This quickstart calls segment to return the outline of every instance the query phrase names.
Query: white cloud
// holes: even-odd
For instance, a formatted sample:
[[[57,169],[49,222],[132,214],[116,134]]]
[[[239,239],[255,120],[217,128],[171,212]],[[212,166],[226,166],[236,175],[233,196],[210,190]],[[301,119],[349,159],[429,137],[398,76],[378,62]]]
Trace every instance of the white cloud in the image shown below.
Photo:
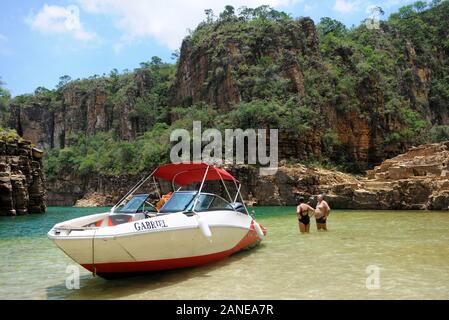
[[[26,21],[31,27],[32,29],[37,30],[43,33],[54,34],[71,34],[76,39],[85,41],[92,40],[96,37],[95,33],[88,32],[84,29],[80,19],[79,10],[78,6],[70,5],[66,7],[44,4],[44,6],[36,15],[28,17]]]
[[[358,4],[355,2],[343,0],[336,0],[335,5],[334,3],[333,10],[334,10],[338,12],[346,14],[346,13],[350,13],[355,11],[358,10]]]
[[[114,46],[115,50],[119,50],[124,45],[134,40],[149,37],[153,37],[163,44],[172,49],[176,49],[180,46],[182,39],[186,36],[188,28],[194,29],[198,23],[204,19],[204,9],[212,9],[217,14],[222,11],[225,5],[232,5],[236,9],[242,6],[255,7],[266,4],[275,7],[284,7],[304,0],[217,0],[213,1],[207,0],[193,0],[189,1],[181,0],[165,0],[156,2],[143,0],[78,0],[82,8],[90,13],[105,14],[112,14],[116,20],[116,27],[122,31],[122,40]]]
[[[308,4],[305,4],[304,7],[304,11],[306,12],[310,12],[313,8],[313,6]]]
[[[406,0],[384,0],[382,3],[382,5],[387,6],[394,6],[398,5],[402,4],[401,5],[405,2],[409,2]]]
[[[416,1],[417,0],[385,0],[379,5],[383,8],[390,8],[394,6],[403,6]],[[428,2],[430,2],[431,1],[425,0],[423,1]]]
[[[4,42],[8,41],[8,38],[4,35],[0,33],[0,42]]]
[[[370,0],[336,0],[332,9],[340,13],[345,14],[352,13],[358,11],[364,10],[369,13],[370,8],[379,6],[384,9],[389,9],[394,6],[402,6],[417,0],[378,0],[374,2]]]

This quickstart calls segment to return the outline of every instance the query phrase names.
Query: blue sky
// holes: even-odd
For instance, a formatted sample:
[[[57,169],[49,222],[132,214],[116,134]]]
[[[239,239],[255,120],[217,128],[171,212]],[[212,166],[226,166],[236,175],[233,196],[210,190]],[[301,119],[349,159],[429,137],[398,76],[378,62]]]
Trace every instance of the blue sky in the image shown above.
[[[171,55],[180,45],[182,38],[204,18],[204,9],[211,8],[218,14],[226,4],[230,4],[237,8],[244,6],[253,7],[266,4],[288,13],[294,17],[309,16],[317,23],[321,17],[328,16],[343,22],[348,26],[357,25],[370,15],[366,9],[373,5],[381,6],[386,13],[385,17],[402,6],[415,1],[401,0],[325,0],[321,1],[305,0],[192,0],[188,1],[174,0],[155,1],[147,0],[70,0],[54,1],[28,0],[24,1],[0,0],[0,76],[13,95],[33,92],[35,88],[42,86],[52,89],[58,82],[60,76],[67,74],[73,79],[84,78],[97,74],[109,73],[113,68],[134,70],[141,62],[150,60],[152,56],[160,56],[164,61],[172,62]]]

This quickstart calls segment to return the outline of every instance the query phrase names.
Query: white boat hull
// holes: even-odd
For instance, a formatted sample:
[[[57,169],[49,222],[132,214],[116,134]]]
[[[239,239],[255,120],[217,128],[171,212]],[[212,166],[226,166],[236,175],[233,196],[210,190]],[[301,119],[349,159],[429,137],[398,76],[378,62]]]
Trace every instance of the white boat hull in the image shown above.
[[[105,277],[118,273],[142,272],[195,266],[219,260],[245,248],[255,245],[261,240],[261,236],[256,232],[253,219],[248,215],[228,210],[203,212],[195,216],[187,216],[182,213],[175,213],[126,223],[115,226],[89,229],[85,230],[67,227],[86,222],[81,218],[56,225],[47,235],[62,250],[75,261],[90,271]],[[210,231],[209,237],[200,226],[198,222],[199,217],[209,227]]]

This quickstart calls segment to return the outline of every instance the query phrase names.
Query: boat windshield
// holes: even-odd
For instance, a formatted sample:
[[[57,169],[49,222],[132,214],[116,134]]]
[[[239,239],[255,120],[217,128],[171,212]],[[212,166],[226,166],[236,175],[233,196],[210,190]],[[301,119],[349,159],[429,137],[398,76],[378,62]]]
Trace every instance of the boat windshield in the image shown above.
[[[136,195],[131,198],[126,204],[123,208],[122,208],[117,212],[124,213],[134,213],[139,212],[139,209],[143,210],[143,206],[145,202],[149,195],[147,194],[139,194],[141,195]]]
[[[172,212],[178,212],[185,211],[194,198],[197,193],[198,192],[175,192],[160,210],[159,212],[163,213]]]
[[[167,202],[160,210],[161,213],[176,212],[189,212],[193,211],[194,199],[198,192],[175,192],[172,196]],[[195,206],[195,212],[217,210],[234,210],[231,204],[222,198],[216,195],[207,193],[203,193],[199,195],[199,196]]]
[[[234,209],[231,204],[222,198],[218,196],[213,194],[206,193],[204,194],[200,194],[196,203],[195,207],[195,211],[198,212],[204,211],[223,210],[234,210]],[[186,211],[193,211],[192,208],[194,204],[193,201],[188,207]]]

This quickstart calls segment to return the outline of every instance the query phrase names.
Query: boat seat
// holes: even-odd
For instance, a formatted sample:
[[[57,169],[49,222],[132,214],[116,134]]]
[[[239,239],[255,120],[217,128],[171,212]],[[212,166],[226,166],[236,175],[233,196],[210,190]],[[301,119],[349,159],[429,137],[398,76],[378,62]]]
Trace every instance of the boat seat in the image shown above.
[[[113,214],[114,215],[110,215],[109,218],[108,225],[111,226],[111,225],[113,226],[125,223],[132,221],[133,217],[130,215],[124,215],[126,214],[120,215],[122,214],[117,215]]]
[[[236,211],[247,214],[246,208],[245,207],[242,203],[238,202],[235,202],[231,203],[231,205],[235,211]]]
[[[110,215],[99,221],[96,224],[97,227],[101,227],[114,226],[125,223],[130,222],[134,219],[133,218],[131,215]]]

